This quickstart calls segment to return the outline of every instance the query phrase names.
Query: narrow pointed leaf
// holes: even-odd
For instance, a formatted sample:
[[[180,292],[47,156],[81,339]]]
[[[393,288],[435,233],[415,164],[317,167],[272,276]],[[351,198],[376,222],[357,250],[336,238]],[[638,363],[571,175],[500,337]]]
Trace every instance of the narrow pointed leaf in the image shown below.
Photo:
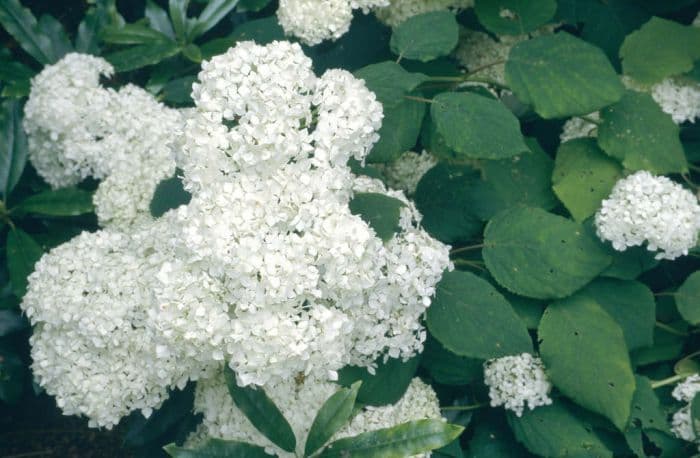
[[[227,365],[224,372],[229,392],[236,406],[243,412],[253,425],[259,431],[271,441],[285,451],[294,452],[296,447],[296,440],[293,430],[278,408],[261,388],[245,387],[238,386],[234,373]]]
[[[129,71],[155,64],[169,57],[172,57],[180,51],[176,43],[172,42],[162,42],[164,43],[140,45],[110,54],[105,57],[114,67],[117,72],[122,72]]]
[[[28,234],[19,228],[16,228],[9,231],[7,237],[7,266],[9,273],[12,292],[19,298],[23,297],[27,288],[27,277],[33,272],[35,263],[41,258],[43,251],[37,242]]]
[[[207,32],[215,26],[228,14],[234,9],[239,2],[239,0],[210,0],[205,8],[197,19],[192,34],[194,39],[195,38]]]
[[[92,212],[94,209],[92,198],[92,193],[81,189],[73,188],[63,188],[54,191],[50,190],[29,197],[17,205],[16,209],[23,212],[54,216],[73,216]]]
[[[174,40],[176,37],[172,25],[168,16],[167,12],[158,5],[152,0],[147,0],[145,10],[145,16],[149,21],[150,26],[154,29]]]
[[[54,63],[57,59],[53,51],[53,47],[49,37],[43,34],[34,15],[17,0],[2,0],[0,3],[0,22],[6,31],[15,38],[21,47],[41,64],[47,64]]]
[[[194,448],[189,448],[179,447],[174,444],[167,445],[163,448],[170,457],[177,458],[268,458],[272,456],[266,453],[263,447],[247,443],[235,441],[230,441],[214,438],[209,438],[206,442]]]
[[[305,446],[305,455],[309,456],[320,448],[339,430],[346,424],[352,413],[361,382],[356,382],[349,388],[342,388],[331,396],[323,405],[318,412],[312,424],[308,434]]]
[[[122,26],[111,26],[105,27],[102,31],[102,39],[108,43],[119,44],[157,44],[163,42],[168,42],[172,40],[166,35],[159,31],[142,24],[126,24]]]
[[[2,113],[0,113],[0,190],[6,202],[9,194],[18,182],[26,164],[28,152],[27,147],[27,139],[21,124],[21,107],[19,101],[6,101],[2,106]]]
[[[446,423],[440,420],[427,419],[404,423],[397,426],[364,433],[351,437],[340,439],[332,443],[320,454],[318,458],[404,458],[437,449],[450,443],[462,433],[463,427]]]
[[[184,42],[187,31],[187,9],[189,0],[169,0],[169,12],[174,31],[178,40]]]

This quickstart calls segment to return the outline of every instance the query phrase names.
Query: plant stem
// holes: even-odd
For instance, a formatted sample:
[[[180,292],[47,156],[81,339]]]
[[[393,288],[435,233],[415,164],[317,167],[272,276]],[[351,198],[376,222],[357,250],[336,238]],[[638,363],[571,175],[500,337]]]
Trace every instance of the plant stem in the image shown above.
[[[654,296],[675,296],[676,293],[672,292],[664,291],[666,292],[662,292],[654,293]]]
[[[655,326],[668,332],[672,334],[687,337],[689,334],[685,332],[676,329],[671,326],[661,322],[657,321],[656,320],[655,325]]]
[[[508,90],[509,88],[508,86],[492,79],[472,76],[470,76],[464,79],[465,82],[472,82],[483,83],[497,88],[503,90]]]
[[[412,100],[426,103],[431,104],[433,103],[433,100],[421,97],[406,95],[403,97],[409,100]]]
[[[480,249],[484,247],[484,246],[483,242],[482,244],[478,244],[460,247],[455,249],[451,250],[449,254],[451,255],[467,251],[478,249]]]
[[[651,382],[651,387],[654,389],[669,385],[682,380],[693,374],[680,374],[676,375],[660,380]]]
[[[487,403],[478,403],[476,404],[464,406],[453,406],[441,407],[440,409],[444,411],[468,411],[475,410],[479,409],[488,405]]]
[[[486,271],[487,270],[483,267],[483,263],[478,261],[471,261],[462,259],[458,259],[453,261],[455,265],[460,266],[460,265],[468,267],[472,267],[482,271]]]

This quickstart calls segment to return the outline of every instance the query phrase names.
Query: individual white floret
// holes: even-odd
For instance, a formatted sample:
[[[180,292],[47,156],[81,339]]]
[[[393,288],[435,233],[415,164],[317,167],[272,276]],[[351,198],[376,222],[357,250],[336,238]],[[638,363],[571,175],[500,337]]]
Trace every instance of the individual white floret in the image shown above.
[[[32,80],[32,89],[25,110],[24,127],[28,134],[29,158],[41,176],[54,188],[73,185],[88,177],[104,180],[99,186],[95,197],[96,211],[101,225],[127,226],[149,217],[148,207],[157,183],[175,173],[173,142],[182,122],[180,112],[165,107],[144,90],[132,85],[127,85],[117,91],[99,86],[99,75],[109,76],[113,69],[105,60],[91,56],[72,53],[54,65],[48,66]]]
[[[451,10],[455,11],[472,7],[475,2],[472,0],[389,0],[389,5],[381,7],[375,9],[375,13],[378,19],[390,26],[394,27],[411,17],[421,14],[435,11],[446,10]]]
[[[521,416],[526,405],[531,411],[537,407],[552,404],[552,399],[548,396],[552,386],[548,380],[544,371],[544,367],[541,360],[528,353],[523,353],[519,355],[503,357],[489,360],[484,363],[484,382],[489,388],[490,405],[494,407],[503,405],[507,409],[513,411],[517,416]]]
[[[382,172],[389,187],[395,189],[404,191],[407,196],[414,196],[418,183],[425,173],[437,164],[437,160],[433,155],[424,150],[421,154],[411,151],[406,151],[394,161],[381,167]]]
[[[641,245],[646,242],[649,251],[657,251],[656,259],[673,259],[686,254],[697,242],[697,236],[700,229],[700,206],[694,194],[664,176],[655,176],[646,171],[639,171],[617,182],[608,198],[604,200],[595,216],[595,223],[598,235],[602,240],[610,241],[614,249],[622,252],[629,247]]]
[[[211,379],[198,382],[195,396],[194,411],[203,414],[203,422],[197,431],[188,438],[187,447],[194,447],[208,437],[248,442],[265,447],[267,452],[282,458],[291,458],[297,455],[282,450],[271,442],[256,429],[239,409],[234,405],[222,375],[220,375]],[[333,440],[383,428],[391,427],[408,421],[440,418],[438,399],[432,388],[416,378],[412,381],[403,397],[394,405],[379,407],[366,406],[354,415],[346,426],[333,436]],[[305,441],[312,423],[318,411],[328,398],[340,388],[338,385],[318,379],[298,377],[265,386],[265,392],[277,406],[290,424],[297,440],[297,452],[301,454],[304,449]],[[430,457],[429,453],[418,456]]]

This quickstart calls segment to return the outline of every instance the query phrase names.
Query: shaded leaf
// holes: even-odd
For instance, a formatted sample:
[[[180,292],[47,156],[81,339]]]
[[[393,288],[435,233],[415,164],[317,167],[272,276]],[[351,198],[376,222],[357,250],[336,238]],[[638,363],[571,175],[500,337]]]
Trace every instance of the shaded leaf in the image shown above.
[[[394,235],[400,231],[399,221],[400,217],[400,210],[405,206],[403,202],[395,198],[379,193],[355,193],[349,203],[349,207],[352,214],[360,216],[375,232],[380,239],[385,242],[391,239]]]
[[[94,207],[92,199],[92,193],[84,190],[72,187],[46,191],[41,193],[30,196],[18,204],[15,208],[21,212],[34,213],[53,216],[73,216],[88,213],[94,211]]]
[[[332,395],[323,405],[318,412],[309,430],[305,446],[305,455],[308,456],[318,450],[339,430],[347,423],[353,411],[357,395],[360,388],[361,382],[356,382],[349,388],[342,388]]]
[[[675,293],[674,298],[676,306],[683,319],[693,325],[700,324],[700,271],[696,271],[689,275]]]
[[[23,297],[26,291],[28,282],[27,277],[33,272],[35,263],[42,257],[43,250],[29,234],[18,228],[9,231],[7,235],[7,266],[13,293],[19,298]]]
[[[122,72],[129,71],[155,64],[169,57],[176,55],[180,50],[176,43],[172,42],[162,42],[164,43],[141,45],[133,47],[104,56],[114,67],[116,72]]]
[[[235,441],[228,441],[210,437],[207,441],[195,448],[189,448],[179,447],[174,444],[165,445],[164,449],[168,455],[174,458],[267,458],[273,456],[266,453],[264,448],[256,445]]]
[[[26,136],[22,127],[21,108],[19,101],[5,101],[2,105],[2,111],[0,119],[0,191],[3,195],[3,199],[7,201],[9,194],[19,181],[26,163],[28,153]]]
[[[402,22],[393,30],[390,42],[391,51],[403,58],[418,60],[425,62],[433,60],[438,57],[448,55],[457,45],[459,32],[454,13],[446,11],[434,11],[413,16]]]
[[[395,358],[389,358],[386,362],[379,360],[374,374],[370,374],[365,367],[347,366],[339,371],[339,383],[346,387],[350,387],[358,381],[362,382],[358,395],[357,400],[363,404],[378,406],[396,403],[405,393],[416,372],[421,358],[417,356],[405,361]]]
[[[557,0],[476,0],[474,8],[480,23],[487,29],[495,34],[507,34],[514,35],[525,34],[535,30],[552,19],[557,9]]]
[[[36,19],[29,9],[23,7],[18,0],[4,0],[0,2],[0,22],[7,32],[15,38],[21,47],[41,64],[50,64],[56,62],[57,57],[54,53],[53,46],[49,37],[42,32]]]

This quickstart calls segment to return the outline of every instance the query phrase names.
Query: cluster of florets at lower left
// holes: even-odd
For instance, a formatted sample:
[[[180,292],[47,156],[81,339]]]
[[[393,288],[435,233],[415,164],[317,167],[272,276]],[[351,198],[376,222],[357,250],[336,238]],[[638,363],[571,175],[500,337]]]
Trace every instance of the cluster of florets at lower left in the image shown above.
[[[421,215],[401,191],[388,190],[380,181],[354,176],[347,164],[351,156],[361,161],[378,138],[383,109],[363,82],[344,70],[330,70],[318,78],[299,45],[276,41],[264,47],[245,41],[205,63],[192,90],[196,108],[172,128],[168,159],[183,169],[183,183],[192,200],[158,218],[137,218],[133,224],[114,226],[81,235],[47,253],[37,264],[21,306],[35,328],[32,343],[33,370],[37,381],[67,414],[87,415],[91,425],[110,428],[134,410],[147,415],[162,404],[170,389],[182,388],[188,381],[199,381],[197,406],[204,414],[207,433],[221,437],[245,435],[244,417],[232,408],[226,415],[226,428],[217,429],[224,406],[208,401],[220,387],[220,378],[225,363],[235,372],[238,385],[259,385],[283,402],[292,395],[305,405],[288,404],[296,412],[312,415],[332,391],[338,370],[349,364],[373,369],[378,359],[409,358],[421,351],[426,334],[421,322],[444,270],[451,268],[448,247],[430,237],[420,226]],[[46,164],[57,186],[73,183],[94,172],[112,151],[99,149],[100,143],[131,127],[119,124],[125,113],[113,114],[114,122],[101,125],[101,141],[94,132],[81,130],[82,101],[71,99],[55,79],[53,85],[64,101],[62,120],[49,120],[51,103],[36,103],[28,122],[41,127],[29,132],[31,143],[65,142],[60,148],[42,149],[35,159]],[[357,432],[387,423],[438,415],[437,401],[430,388],[416,381],[406,395],[410,400],[393,407],[402,413],[367,410],[353,419],[349,427]],[[350,211],[349,203],[355,193],[385,193],[402,202],[398,233],[384,241],[365,220]],[[96,87],[100,70],[110,70],[105,62],[96,58],[69,56],[73,60],[94,59],[94,71],[65,79],[66,88]],[[80,147],[79,136],[85,134],[94,162],[72,161],[66,138]],[[34,82],[37,88],[54,73],[63,74],[68,66],[64,60],[44,70]],[[291,422],[308,428],[307,417]],[[301,385],[292,383],[301,373],[306,381]]]
[[[672,431],[676,437],[689,442],[696,442],[700,447],[700,441],[696,435],[691,412],[691,403],[698,392],[700,392],[700,375],[695,374],[688,377],[682,382],[677,385],[672,392],[672,396],[677,400],[686,403],[685,405],[675,412],[672,418]]]

